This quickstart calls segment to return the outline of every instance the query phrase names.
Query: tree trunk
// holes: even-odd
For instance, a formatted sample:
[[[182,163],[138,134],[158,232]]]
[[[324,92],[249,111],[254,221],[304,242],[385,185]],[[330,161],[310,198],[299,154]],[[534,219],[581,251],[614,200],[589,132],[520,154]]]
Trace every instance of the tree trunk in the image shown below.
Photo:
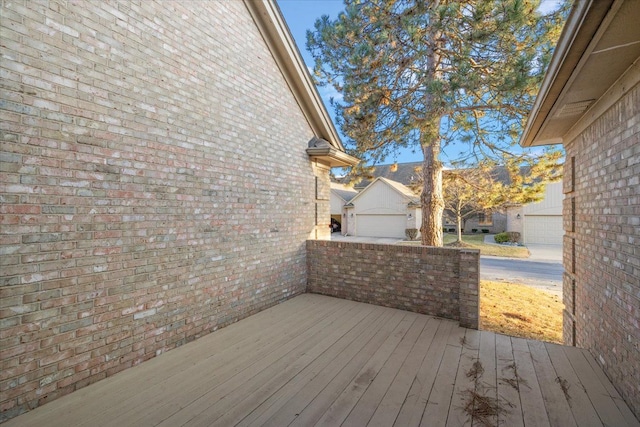
[[[422,240],[422,245],[431,246],[443,246],[443,221],[444,203],[442,187],[442,165],[439,159],[441,149],[440,130],[444,111],[428,89],[425,93],[425,103],[427,114],[420,130],[420,141],[424,157],[422,172],[423,176],[423,190],[421,194],[422,220],[421,228]],[[429,80],[436,81],[441,78],[440,63],[440,50],[443,44],[441,31],[431,28],[431,32],[427,37],[431,42],[427,56],[426,73],[430,76]],[[439,2],[435,1],[431,5],[435,11]]]
[[[459,214],[457,217],[457,242],[462,242],[462,233],[463,221],[461,216]]]
[[[444,204],[442,190],[442,165],[438,158],[440,153],[440,144],[438,139],[431,141],[429,145],[423,143],[424,162],[422,170],[423,176],[423,190],[421,194],[422,216],[421,232],[422,238],[422,245],[431,246],[443,246],[443,230],[442,220],[444,208]]]

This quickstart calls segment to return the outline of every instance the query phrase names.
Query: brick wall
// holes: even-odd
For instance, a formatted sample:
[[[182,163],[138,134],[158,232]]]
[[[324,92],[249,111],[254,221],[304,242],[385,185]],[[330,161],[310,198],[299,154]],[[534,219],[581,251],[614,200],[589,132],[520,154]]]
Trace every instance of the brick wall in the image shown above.
[[[307,291],[352,300],[417,312],[460,321],[461,326],[477,329],[479,312],[479,251],[416,246],[387,245],[346,242],[316,241],[309,240],[307,244],[308,280]]]
[[[577,138],[566,146],[567,157],[564,175],[564,263],[565,271],[563,283],[565,308],[564,317],[564,335],[566,343],[586,348],[590,351],[636,414],[640,416],[640,172],[640,86],[636,85],[610,109],[593,123]]]
[[[311,236],[328,234],[328,203],[315,187],[328,188],[328,169],[313,165],[304,151],[313,134],[242,2],[198,2],[197,6],[179,1],[15,1],[1,2],[2,44],[0,118],[1,135],[0,240],[1,271],[0,284],[0,421],[120,371],[304,291],[307,282],[305,240]]]

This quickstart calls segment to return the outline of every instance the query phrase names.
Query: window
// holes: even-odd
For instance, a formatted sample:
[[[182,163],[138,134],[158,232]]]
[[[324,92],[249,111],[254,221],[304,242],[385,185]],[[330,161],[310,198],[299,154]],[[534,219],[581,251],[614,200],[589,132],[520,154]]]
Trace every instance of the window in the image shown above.
[[[479,213],[478,216],[478,224],[481,225],[492,225],[492,215],[489,211],[489,213]]]

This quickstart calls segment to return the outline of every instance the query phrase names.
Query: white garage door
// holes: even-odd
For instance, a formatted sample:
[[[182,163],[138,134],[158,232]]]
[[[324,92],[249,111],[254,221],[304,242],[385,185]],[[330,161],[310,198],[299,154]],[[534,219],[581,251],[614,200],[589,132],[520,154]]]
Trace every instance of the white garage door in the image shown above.
[[[551,216],[535,215],[526,215],[524,225],[524,240],[525,244],[531,243],[536,244],[554,244],[561,245],[562,243],[563,230],[562,223],[562,216],[555,215]]]
[[[407,221],[405,215],[367,215],[359,214],[356,218],[356,235],[364,237],[382,237],[405,238],[405,232]]]

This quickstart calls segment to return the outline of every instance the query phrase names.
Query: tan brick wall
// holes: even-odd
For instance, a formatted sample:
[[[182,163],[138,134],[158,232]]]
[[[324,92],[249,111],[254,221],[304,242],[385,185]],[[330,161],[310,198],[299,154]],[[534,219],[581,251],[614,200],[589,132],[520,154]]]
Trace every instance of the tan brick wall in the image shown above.
[[[519,233],[522,237],[524,230],[524,220],[523,205],[517,205],[506,208],[506,212],[507,220],[506,231]]]
[[[575,345],[586,348],[590,351],[636,414],[640,416],[640,167],[640,86],[636,86],[591,125],[577,138],[566,146],[567,158],[564,177],[565,201],[564,205],[565,229],[564,247],[565,339],[566,343]]]
[[[0,419],[6,419],[155,356],[304,291],[307,282],[305,241],[316,232],[315,218],[329,226],[328,203],[317,198],[315,174],[328,189],[328,170],[313,166],[304,150],[313,134],[242,2],[122,1],[15,1],[1,2],[2,43],[0,117],[1,128],[0,251],[2,272],[0,279]]]
[[[307,242],[308,281],[307,291],[347,299],[427,314],[460,321],[461,326],[477,329],[479,316],[479,251],[416,246],[386,245],[328,241],[311,241]]]

